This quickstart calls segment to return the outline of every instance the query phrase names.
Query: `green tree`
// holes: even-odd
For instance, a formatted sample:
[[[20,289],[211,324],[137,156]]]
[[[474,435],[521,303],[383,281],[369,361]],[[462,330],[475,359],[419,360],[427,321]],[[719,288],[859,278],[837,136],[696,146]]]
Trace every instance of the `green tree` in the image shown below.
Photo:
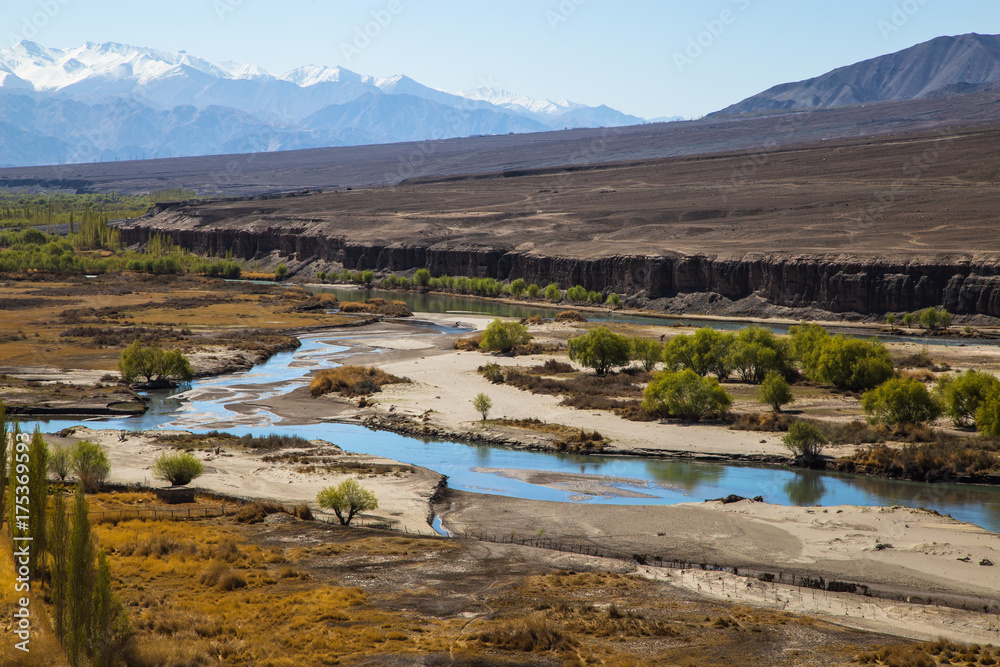
[[[911,328],[914,320],[914,314],[909,312],[903,314],[902,320],[903,324],[906,328]]]
[[[567,290],[566,297],[570,302],[577,303],[586,303],[588,296],[588,292],[582,285],[575,285]]]
[[[489,411],[490,411],[493,405],[492,401],[485,393],[479,392],[473,400],[473,406],[477,411],[481,413],[483,422],[487,419]]]
[[[562,294],[559,286],[555,283],[551,283],[545,287],[544,295],[545,299],[550,301],[556,303],[562,300]]]
[[[621,299],[619,295],[615,293],[608,294],[608,297],[606,303],[613,308],[617,308],[621,306]]]
[[[769,372],[760,386],[759,401],[772,406],[773,410],[777,412],[781,410],[782,406],[793,401],[794,397],[788,383],[782,375],[774,371]]]
[[[605,374],[610,368],[623,366],[629,363],[629,355],[630,349],[629,340],[624,336],[614,333],[605,327],[598,327],[584,335],[568,339],[568,349],[570,359],[593,369],[600,375]]]
[[[932,330],[945,329],[949,327],[952,321],[952,316],[948,311],[943,308],[938,308],[930,307],[920,311],[918,315],[920,324],[923,327]]]
[[[703,376],[713,372],[721,382],[731,373],[730,356],[735,340],[734,334],[720,332],[704,326],[691,335],[678,335],[664,345],[664,360],[667,367],[674,370],[683,369],[690,369]]]
[[[67,508],[64,494],[58,489],[53,495],[52,510],[50,515],[48,547],[51,562],[50,573],[50,584],[52,603],[52,615],[57,636],[64,641],[65,637],[66,608],[67,600],[67,574],[68,562],[67,558],[68,542]]]
[[[481,338],[480,349],[498,351],[505,353],[512,351],[516,346],[527,344],[531,339],[526,326],[518,322],[501,320],[497,318],[487,326]]]
[[[744,382],[762,383],[768,372],[774,371],[787,376],[791,371],[791,348],[788,341],[777,337],[773,331],[760,327],[751,326],[740,331],[733,344],[729,357],[732,366]]]
[[[538,285],[532,282],[527,288],[527,294],[529,298],[533,299],[537,299],[540,295],[541,291]]]
[[[77,443],[73,451],[73,470],[78,480],[87,492],[93,492],[99,489],[110,472],[111,466],[106,452],[101,446],[93,442],[84,440]]]
[[[783,438],[784,445],[798,458],[810,461],[818,457],[827,441],[815,424],[803,421],[796,421],[790,425],[787,433]]]
[[[177,349],[167,351],[155,345],[145,345],[137,338],[121,354],[118,364],[119,370],[125,382],[130,384],[136,382],[140,378],[145,378],[146,382],[161,382],[171,379],[183,381],[190,381],[193,377],[193,369],[188,359]]]
[[[371,285],[374,281],[375,275],[373,271],[369,270],[362,271],[361,282],[365,285]]]
[[[970,369],[964,373],[953,375],[943,375],[939,377],[934,390],[934,394],[942,406],[944,413],[951,417],[956,426],[968,426],[975,418],[978,411],[990,394],[1000,388],[1000,380],[991,374]]]
[[[509,290],[514,297],[519,298],[524,294],[527,289],[526,281],[520,278],[514,280],[510,283]]]
[[[897,320],[896,313],[887,313],[885,317],[887,323],[890,327],[890,332],[894,332],[894,328]]]
[[[68,447],[56,446],[52,448],[49,460],[49,471],[58,477],[60,482],[64,482],[66,478],[72,469],[72,452]]]
[[[862,407],[872,422],[890,425],[910,424],[917,425],[932,421],[940,415],[941,409],[924,384],[912,378],[893,378],[864,394],[861,401]]]
[[[639,361],[643,369],[648,372],[652,370],[659,361],[661,361],[663,354],[663,346],[656,340],[638,337],[632,337],[629,341],[630,349],[629,356],[631,361]]]
[[[75,665],[83,663],[83,659],[86,655],[86,646],[91,627],[91,595],[94,579],[93,565],[94,561],[94,551],[91,535],[87,504],[82,486],[78,485],[74,499],[72,524],[67,552],[67,561],[68,565],[66,595],[67,623],[64,643],[70,663]]]
[[[991,390],[976,412],[976,424],[978,432],[985,437],[992,438],[1000,438],[1000,389],[995,388]]]
[[[274,272],[276,280],[281,280],[287,275],[288,271],[288,267],[283,263],[279,263]]]
[[[841,389],[860,391],[870,389],[883,383],[894,375],[893,363],[890,353],[878,339],[863,340],[837,335],[826,340],[822,346],[813,376],[818,381],[832,384]]]
[[[179,486],[187,484],[204,473],[205,468],[203,463],[192,454],[187,452],[163,452],[156,459],[150,470],[154,478],[170,482],[172,486]]]
[[[655,375],[644,391],[643,408],[653,413],[665,413],[678,418],[693,421],[698,421],[708,415],[722,413],[731,405],[732,399],[715,378],[703,378],[691,369],[677,372],[664,371]]]
[[[589,302],[596,305],[600,305],[604,303],[605,300],[604,295],[596,291],[588,291],[587,298]]]
[[[35,427],[28,450],[29,459],[28,464],[29,485],[28,494],[28,505],[30,512],[29,534],[32,539],[32,548],[29,552],[29,568],[32,577],[38,577],[43,564],[40,558],[46,547],[47,526],[46,517],[48,502],[48,444],[44,439],[39,426]]]
[[[328,487],[320,491],[317,496],[317,501],[320,507],[327,509],[332,509],[342,525],[349,525],[356,513],[373,510],[379,506],[375,494],[364,488],[354,479],[346,479],[338,485]]]
[[[803,323],[789,328],[789,338],[793,355],[801,362],[803,370],[808,377],[816,377],[820,357],[824,346],[830,337],[826,329],[819,325],[812,323]]]
[[[426,268],[421,268],[416,270],[413,277],[414,283],[421,288],[426,288],[429,284],[430,280],[432,276],[430,271]]]

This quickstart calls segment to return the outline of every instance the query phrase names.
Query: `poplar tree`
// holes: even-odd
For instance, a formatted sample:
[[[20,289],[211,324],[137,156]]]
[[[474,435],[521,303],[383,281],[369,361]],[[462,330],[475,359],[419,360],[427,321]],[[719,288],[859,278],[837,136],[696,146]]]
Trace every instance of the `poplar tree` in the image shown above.
[[[43,564],[40,556],[46,548],[46,515],[48,496],[48,445],[42,435],[40,428],[36,426],[28,451],[29,458],[28,465],[29,473],[28,497],[29,523],[28,534],[32,539],[32,546],[29,556],[29,569],[33,578],[38,577]]]
[[[67,578],[66,599],[67,621],[64,645],[71,664],[79,664],[86,653],[86,643],[90,633],[91,603],[92,597],[94,550],[92,543],[87,503],[82,485],[77,485],[74,501],[72,525],[67,552]]]
[[[52,612],[56,633],[60,640],[65,640],[66,601],[67,591],[67,565],[68,531],[65,496],[60,490],[54,495],[49,527],[48,542],[48,550],[51,556],[50,582],[52,602]]]

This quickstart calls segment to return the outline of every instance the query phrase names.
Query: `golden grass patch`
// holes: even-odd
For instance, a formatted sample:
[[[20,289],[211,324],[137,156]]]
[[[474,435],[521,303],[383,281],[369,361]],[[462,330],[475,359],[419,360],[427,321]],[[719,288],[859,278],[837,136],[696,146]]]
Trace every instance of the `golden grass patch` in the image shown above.
[[[364,395],[380,391],[382,386],[389,384],[410,383],[409,378],[401,378],[387,373],[375,367],[355,366],[348,365],[320,371],[313,378],[310,385],[310,392],[314,398],[334,392],[347,396]]]

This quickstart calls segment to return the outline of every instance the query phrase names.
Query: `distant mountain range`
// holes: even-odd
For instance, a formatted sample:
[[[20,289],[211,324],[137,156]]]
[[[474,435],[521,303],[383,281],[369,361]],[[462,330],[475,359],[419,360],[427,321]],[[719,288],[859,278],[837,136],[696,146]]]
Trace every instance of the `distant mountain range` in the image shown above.
[[[481,89],[455,95],[427,87],[405,76],[382,78],[361,75],[339,67],[304,66],[276,77],[251,64],[217,63],[182,52],[169,52],[115,43],[88,44],[69,50],[51,49],[26,40],[7,50],[0,50],[0,166],[23,166],[90,161],[265,151],[544,131],[555,129],[631,125],[646,122],[605,106],[591,107],[566,101],[536,100],[502,90]]]
[[[979,91],[1000,83],[1000,35],[967,34],[953,37],[939,37],[895,53],[875,58],[837,69],[818,77],[794,83],[781,84],[715,113],[709,117],[748,115],[854,106],[880,102],[919,99]]]

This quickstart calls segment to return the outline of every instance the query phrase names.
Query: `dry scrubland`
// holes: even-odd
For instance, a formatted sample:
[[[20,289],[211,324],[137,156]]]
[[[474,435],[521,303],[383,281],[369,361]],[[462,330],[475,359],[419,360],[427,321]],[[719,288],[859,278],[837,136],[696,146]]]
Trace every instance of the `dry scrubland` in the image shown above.
[[[541,552],[530,548],[408,536],[365,529],[347,529],[272,513],[260,523],[241,523],[233,517],[189,521],[115,520],[115,511],[157,507],[151,494],[131,493],[92,496],[92,515],[110,512],[94,526],[97,541],[109,555],[116,590],[128,609],[135,636],[124,651],[130,665],[261,665],[392,664],[521,665],[532,664],[663,665],[789,664],[842,665],[860,657],[867,664],[929,664],[918,656],[949,654],[955,657],[951,664],[988,664],[994,650],[946,645],[918,645],[843,628],[804,616],[709,601],[671,586],[632,575],[618,563]],[[33,659],[40,665],[64,665],[46,634],[41,635]],[[9,557],[0,564],[0,584],[11,583]],[[217,502],[201,498],[198,506],[210,508]]]

